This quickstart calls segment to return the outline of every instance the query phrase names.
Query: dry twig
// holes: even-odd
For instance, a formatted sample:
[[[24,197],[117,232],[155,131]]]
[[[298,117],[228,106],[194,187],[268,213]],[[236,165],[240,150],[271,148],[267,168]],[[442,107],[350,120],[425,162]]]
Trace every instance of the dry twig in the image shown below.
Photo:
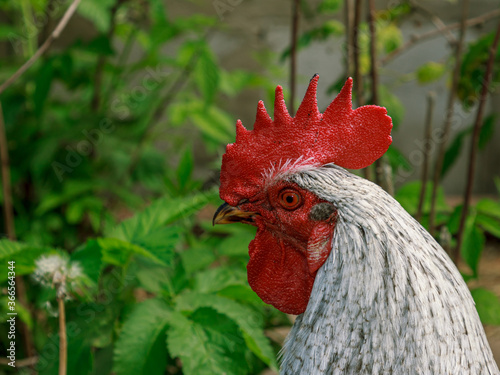
[[[81,0],[74,0],[65,13],[59,23],[54,30],[47,39],[38,49],[32,57],[27,61],[10,77],[0,86],[0,94],[2,93],[11,85],[34,64],[49,48],[55,40],[59,38],[60,35],[75,12]]]

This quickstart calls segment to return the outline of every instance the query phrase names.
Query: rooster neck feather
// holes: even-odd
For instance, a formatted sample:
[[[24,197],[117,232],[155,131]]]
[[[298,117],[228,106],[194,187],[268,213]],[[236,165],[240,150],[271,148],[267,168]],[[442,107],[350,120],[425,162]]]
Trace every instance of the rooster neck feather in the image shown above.
[[[333,203],[339,211],[331,253],[324,265],[318,271],[306,311],[298,317],[288,337],[282,352],[282,374],[380,374],[384,373],[405,374],[499,374],[468,289],[459,272],[441,247],[394,199],[377,186],[331,164],[320,168],[312,168],[288,177],[300,186]]]

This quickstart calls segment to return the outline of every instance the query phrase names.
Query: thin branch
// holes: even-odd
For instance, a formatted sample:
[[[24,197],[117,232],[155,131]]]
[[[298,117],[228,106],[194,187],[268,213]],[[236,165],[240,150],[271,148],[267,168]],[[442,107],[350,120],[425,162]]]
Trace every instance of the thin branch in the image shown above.
[[[368,0],[368,20],[370,39],[370,66],[371,88],[371,103],[375,105],[379,105],[379,96],[378,92],[379,82],[378,72],[377,51],[377,40],[375,20],[376,16],[375,0]],[[393,195],[392,173],[390,166],[383,156],[375,161],[375,182],[382,187],[392,195]],[[367,173],[369,173],[370,169],[366,168]]]
[[[460,256],[460,251],[463,240],[465,225],[471,198],[474,180],[475,168],[479,136],[483,121],[484,109],[493,73],[493,68],[495,57],[497,52],[500,39],[500,23],[499,21],[493,43],[490,48],[482,89],[480,95],[478,109],[472,135],[469,160],[463,208],[457,237],[457,244],[453,254],[453,258],[456,264]]]
[[[10,240],[15,241],[16,237],[14,222],[14,215],[12,191],[10,169],[10,162],[8,152],[8,145],[6,136],[6,132],[2,107],[0,102],[0,148],[1,170],[2,181],[3,199],[3,211],[5,224],[5,228],[7,236]]]
[[[299,22],[300,0],[292,0],[292,17],[291,40],[291,48],[290,71],[290,105],[289,103],[290,110],[290,114],[293,116],[295,112],[294,101],[295,103],[296,81],[297,57],[297,44],[298,36]]]
[[[422,215],[426,192],[428,176],[429,162],[431,149],[430,144],[431,146],[432,121],[434,110],[435,104],[435,100],[436,96],[434,92],[429,92],[427,96],[427,110],[425,126],[424,139],[424,157],[422,170],[421,183],[421,187],[416,216],[417,221],[421,222]]]
[[[64,295],[58,297],[59,323],[59,370],[58,375],[66,375],[67,371],[67,346],[66,325],[65,310],[64,299]]]
[[[352,26],[354,22],[353,4],[352,0],[344,0],[344,13],[346,49],[345,48],[346,57],[345,62],[346,78],[353,76],[354,66],[354,51]]]
[[[437,15],[417,1],[415,1],[411,0],[410,2],[412,6],[422,11],[428,15],[433,23],[437,28],[439,30],[441,30],[442,34],[445,36],[449,43],[453,45],[457,41],[455,37],[452,32],[448,29],[447,29],[445,24]]]
[[[360,28],[361,12],[361,8],[362,0],[356,0],[355,5],[355,11],[353,29],[353,46],[354,68],[354,89],[356,96],[357,105],[358,107],[364,104],[362,92],[362,76],[360,66],[360,55],[359,36]]]
[[[419,35],[415,35],[411,37],[411,39],[385,56],[381,61],[382,66],[386,64],[399,55],[405,51],[409,49],[419,42],[436,36],[440,34],[448,32],[448,31],[461,28],[461,22],[457,22],[449,25],[443,28],[440,28],[423,33]],[[484,14],[477,17],[471,18],[466,21],[466,27],[471,27],[476,25],[481,24],[489,20],[500,16],[500,9],[496,9]]]
[[[55,40],[59,38],[60,35],[75,12],[81,0],[74,0],[65,13],[59,23],[51,34],[43,44],[39,48],[31,58],[27,61],[8,79],[0,86],[0,95],[19,78],[23,74],[46,52]]]
[[[436,210],[437,191],[441,180],[442,170],[447,143],[449,138],[454,110],[453,108],[458,88],[458,82],[460,78],[460,73],[463,47],[466,30],[466,22],[469,9],[469,0],[462,0],[462,12],[460,24],[460,30],[459,39],[456,45],[455,56],[455,64],[452,77],[451,87],[449,92],[445,122],[443,128],[443,133],[441,138],[438,143],[438,149],[435,162],[431,200],[431,207],[429,221],[429,230],[431,234],[434,234],[434,230]]]

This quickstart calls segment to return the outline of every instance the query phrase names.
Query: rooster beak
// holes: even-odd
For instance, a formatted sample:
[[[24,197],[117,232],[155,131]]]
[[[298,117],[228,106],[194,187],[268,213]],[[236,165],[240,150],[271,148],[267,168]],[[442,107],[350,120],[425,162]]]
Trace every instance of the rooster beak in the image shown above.
[[[249,223],[253,223],[253,217],[257,214],[254,212],[250,212],[241,210],[226,203],[224,203],[217,209],[214,215],[213,220],[213,225],[218,224],[229,224],[238,222]]]

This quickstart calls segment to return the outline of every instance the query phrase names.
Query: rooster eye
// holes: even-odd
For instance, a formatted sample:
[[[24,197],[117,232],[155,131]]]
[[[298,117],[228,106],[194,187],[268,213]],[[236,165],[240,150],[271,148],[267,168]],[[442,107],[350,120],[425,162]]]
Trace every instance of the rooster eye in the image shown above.
[[[296,209],[301,203],[301,197],[296,191],[287,189],[282,191],[279,196],[279,201],[282,207],[286,209],[291,210]]]

